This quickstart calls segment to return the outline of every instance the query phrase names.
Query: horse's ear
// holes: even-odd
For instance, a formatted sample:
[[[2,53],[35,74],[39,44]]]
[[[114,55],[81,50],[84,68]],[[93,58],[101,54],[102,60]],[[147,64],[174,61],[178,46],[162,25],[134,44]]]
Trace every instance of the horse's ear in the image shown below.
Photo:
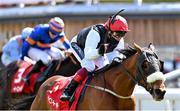
[[[135,43],[134,42],[134,46],[137,51],[140,52],[142,51],[142,48],[138,45]]]
[[[148,48],[154,52],[155,51],[155,47],[151,42],[148,46]]]

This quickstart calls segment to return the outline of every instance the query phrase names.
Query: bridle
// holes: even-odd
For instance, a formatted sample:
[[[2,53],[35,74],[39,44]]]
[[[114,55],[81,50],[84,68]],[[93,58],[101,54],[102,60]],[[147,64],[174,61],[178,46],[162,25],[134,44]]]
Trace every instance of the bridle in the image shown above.
[[[149,62],[147,63],[150,64],[152,60],[148,58],[151,56],[151,57],[154,56],[159,62],[161,66],[161,63],[159,59],[158,60],[158,56],[154,53],[155,52],[149,53],[145,51],[142,51],[142,52],[138,58],[136,65],[137,69],[137,73],[135,77],[130,73],[132,72],[129,72],[123,64],[122,65],[121,63],[122,67],[126,73],[132,80],[134,83],[139,85],[143,87],[150,93],[152,93],[153,88],[151,84],[146,81],[148,79],[146,79],[148,75],[146,75],[146,74],[142,67],[143,62],[145,61]],[[143,81],[143,83],[139,82],[142,81]]]
[[[162,63],[158,58],[158,57],[155,52],[149,53],[145,51],[142,51],[139,57],[138,58],[138,62],[136,64],[137,69],[137,73],[135,77],[132,74],[123,64],[122,60],[119,58],[118,57],[114,58],[114,61],[118,62],[126,73],[131,79],[134,83],[139,85],[143,87],[151,94],[152,94],[153,88],[151,84],[146,81],[147,76],[146,78],[145,73],[142,67],[143,62],[146,61],[149,63],[153,60],[149,59],[148,53],[151,57],[153,56],[160,62],[160,66]],[[123,99],[128,99],[132,98],[132,95],[127,96],[123,96],[119,95],[116,93],[104,87],[97,86],[95,85],[85,84],[85,86],[97,89],[98,90],[100,90],[111,94],[112,95],[113,95],[118,98]],[[140,81],[142,80],[144,83],[143,85]]]

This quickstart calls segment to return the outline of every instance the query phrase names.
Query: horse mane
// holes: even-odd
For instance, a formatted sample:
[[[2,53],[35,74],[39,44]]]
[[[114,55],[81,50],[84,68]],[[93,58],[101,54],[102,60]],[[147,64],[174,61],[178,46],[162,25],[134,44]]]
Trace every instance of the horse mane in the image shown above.
[[[125,58],[128,58],[133,55],[138,51],[132,47],[128,46],[128,47],[129,48],[120,50],[118,51],[127,57]]]
[[[30,106],[33,101],[34,100],[36,95],[31,95],[27,97],[20,100],[13,104],[12,105],[10,108],[10,110],[24,110],[24,108],[27,109],[25,108],[30,109]]]
[[[113,67],[120,65],[122,64],[119,64],[119,62],[115,60],[113,60],[112,63],[107,65],[101,69],[96,70],[91,73],[94,73],[95,75],[99,75],[100,73],[110,69]],[[128,47],[127,49],[117,50],[118,52],[124,54],[122,55],[126,56],[126,59],[133,55],[138,51],[133,48],[129,46]]]
[[[17,70],[18,70],[18,66],[19,67],[17,63],[17,61],[15,61],[9,64],[9,65],[5,67],[0,70],[0,90],[1,88],[0,93],[0,109],[6,108],[8,106],[7,101],[6,103],[8,96],[7,98],[8,94],[7,96],[7,90],[6,90],[8,86],[8,82],[7,84],[8,79],[11,79],[8,77],[12,76],[13,73]]]

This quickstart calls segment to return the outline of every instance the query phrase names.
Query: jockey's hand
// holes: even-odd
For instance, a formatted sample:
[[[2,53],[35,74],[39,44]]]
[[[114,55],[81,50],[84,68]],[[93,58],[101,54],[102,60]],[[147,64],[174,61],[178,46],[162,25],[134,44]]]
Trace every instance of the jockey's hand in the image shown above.
[[[17,61],[17,65],[20,66],[20,64],[24,61],[20,59],[18,60]]]
[[[103,56],[104,54],[105,53],[106,53],[107,48],[108,44],[101,44],[98,50],[98,53]]]
[[[66,57],[68,57],[73,53],[67,50],[65,50],[64,53]]]

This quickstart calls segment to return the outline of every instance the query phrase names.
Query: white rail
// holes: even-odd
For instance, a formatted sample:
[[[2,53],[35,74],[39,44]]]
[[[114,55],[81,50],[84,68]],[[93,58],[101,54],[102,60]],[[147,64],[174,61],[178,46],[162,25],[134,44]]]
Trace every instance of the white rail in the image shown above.
[[[180,90],[179,88],[173,89],[168,88],[166,93],[165,96],[164,100],[160,101],[157,101],[153,100],[151,95],[146,91],[144,90],[146,89],[140,88],[136,88],[134,92],[134,94],[136,97],[136,102],[137,102],[136,106],[136,110],[139,111],[150,111],[154,110],[159,111],[180,111]]]
[[[180,69],[176,69],[178,70],[175,70],[165,74],[165,78],[169,80],[174,79],[178,77],[180,77]]]

